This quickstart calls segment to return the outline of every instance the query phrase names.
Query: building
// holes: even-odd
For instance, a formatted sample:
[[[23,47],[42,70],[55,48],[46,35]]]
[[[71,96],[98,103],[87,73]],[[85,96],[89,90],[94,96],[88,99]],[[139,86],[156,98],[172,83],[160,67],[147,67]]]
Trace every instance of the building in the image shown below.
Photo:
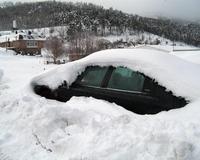
[[[16,53],[26,55],[36,55],[41,54],[41,50],[44,46],[45,40],[46,39],[42,37],[35,34],[32,34],[29,30],[28,32],[22,31],[18,33],[16,30],[14,34],[13,32],[7,35],[4,35],[0,37],[0,47],[6,48],[12,50],[14,50]]]

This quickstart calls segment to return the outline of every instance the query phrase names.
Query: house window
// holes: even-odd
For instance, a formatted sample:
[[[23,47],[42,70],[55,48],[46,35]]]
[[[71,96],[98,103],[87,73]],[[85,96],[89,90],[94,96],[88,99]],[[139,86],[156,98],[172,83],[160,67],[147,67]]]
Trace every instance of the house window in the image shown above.
[[[34,41],[27,41],[26,45],[27,43],[27,48],[36,48],[38,46],[38,42]]]

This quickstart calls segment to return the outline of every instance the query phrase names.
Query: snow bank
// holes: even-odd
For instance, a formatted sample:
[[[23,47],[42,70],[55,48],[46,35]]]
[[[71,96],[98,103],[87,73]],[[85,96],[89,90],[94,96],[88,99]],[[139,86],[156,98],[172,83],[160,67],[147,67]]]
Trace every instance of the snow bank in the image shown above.
[[[143,73],[159,82],[160,85],[165,86],[169,90],[170,90],[177,96],[181,96],[191,101],[198,99],[200,96],[200,66],[196,64],[189,62],[170,54],[159,51],[154,50],[142,49],[115,49],[113,50],[108,50],[97,52],[87,57],[80,60],[63,65],[47,73],[40,75],[32,80],[32,85],[38,84],[42,85],[47,85],[53,89],[57,87],[65,80],[70,84],[75,81],[76,77],[84,70],[86,66],[94,66],[92,65],[107,66],[111,65],[114,66],[124,66]]]
[[[0,54],[3,55],[10,55],[8,56],[16,55],[16,52],[12,50],[8,50],[5,48],[1,48],[0,46]]]
[[[25,94],[20,97],[14,97],[13,102],[5,98],[1,106],[1,116],[0,151],[6,155],[16,160],[36,160],[56,160],[54,159],[64,160],[68,159],[75,160],[87,159],[104,160],[110,159],[115,160],[123,159],[124,160],[145,160],[176,159],[187,160],[189,159],[198,160],[200,155],[200,141],[199,137],[200,129],[200,120],[198,115],[200,102],[192,104],[185,118],[181,116],[185,114],[184,108],[176,111],[165,112],[152,116],[143,116],[132,113],[119,106],[104,101],[91,98],[75,97],[66,103],[61,103],[54,101],[50,101],[43,98],[37,98]],[[194,118],[186,120],[190,116]]]

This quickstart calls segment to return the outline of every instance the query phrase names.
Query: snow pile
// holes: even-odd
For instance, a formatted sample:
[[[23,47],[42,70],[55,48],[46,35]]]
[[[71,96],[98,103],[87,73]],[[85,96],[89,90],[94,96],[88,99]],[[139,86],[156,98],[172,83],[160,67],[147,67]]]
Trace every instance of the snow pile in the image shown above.
[[[200,120],[198,115],[200,103],[195,103],[185,108],[168,112],[164,112],[153,116],[143,116],[132,113],[114,104],[109,103],[105,101],[93,99],[94,98],[75,97],[66,103],[61,103],[47,100],[43,98],[39,98],[24,94],[20,97],[16,97],[11,101],[5,98],[0,105],[1,113],[0,126],[1,130],[0,137],[0,150],[3,154],[8,156],[12,159],[19,160],[33,160],[37,159],[45,160],[86,159],[105,160],[109,159],[116,160],[122,159],[127,160],[145,160],[176,159],[187,160],[189,159],[198,160],[200,155],[200,141],[199,137],[200,129]]]
[[[53,89],[59,86],[65,79],[69,85],[73,82],[80,73],[84,70],[86,66],[94,66],[92,65],[107,66],[111,65],[114,66],[124,66],[143,73],[159,82],[163,86],[170,90],[177,96],[181,96],[186,98],[191,101],[200,98],[200,66],[189,62],[170,54],[159,51],[144,49],[116,49],[112,50],[109,50],[97,52],[89,56],[78,61],[72,62],[64,65],[53,70],[48,73],[41,75],[37,77],[32,80],[32,85],[39,84],[49,85],[48,86]]]
[[[13,57],[13,55],[16,55],[16,52],[12,50],[8,50],[5,48],[1,48],[0,46],[0,52],[1,58],[4,58],[5,57],[8,58],[8,56]],[[4,57],[2,57],[3,55]]]

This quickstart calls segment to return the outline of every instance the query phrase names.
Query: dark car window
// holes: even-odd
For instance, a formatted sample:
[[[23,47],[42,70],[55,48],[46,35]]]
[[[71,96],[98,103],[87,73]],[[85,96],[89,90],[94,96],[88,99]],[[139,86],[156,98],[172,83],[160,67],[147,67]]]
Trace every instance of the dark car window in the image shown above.
[[[91,86],[100,87],[105,76],[108,70],[108,67],[102,67],[94,66],[96,67],[92,66],[94,67],[87,67],[84,73],[83,72],[83,76],[82,78],[79,82],[79,84],[84,85]]]
[[[143,88],[143,92],[147,93],[154,94],[155,87],[155,83],[154,80],[144,75],[145,79]]]
[[[136,72],[130,69],[123,67],[117,67],[113,72],[110,79],[107,87],[109,88],[116,89],[131,91],[136,91],[141,92],[143,91],[143,87],[145,78],[143,75],[138,72]]]

